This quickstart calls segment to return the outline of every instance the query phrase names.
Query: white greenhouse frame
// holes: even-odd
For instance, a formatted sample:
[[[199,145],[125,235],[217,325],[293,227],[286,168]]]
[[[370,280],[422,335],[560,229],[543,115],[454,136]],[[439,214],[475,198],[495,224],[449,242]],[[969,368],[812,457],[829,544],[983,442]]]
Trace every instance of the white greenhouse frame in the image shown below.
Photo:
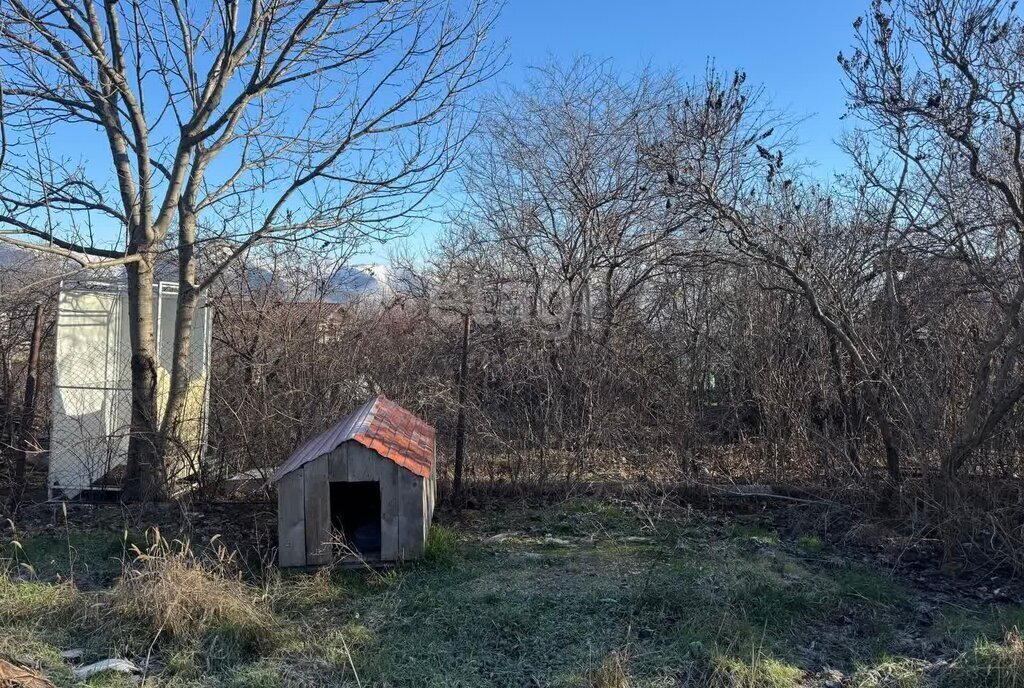
[[[130,366],[131,353],[127,317],[127,290],[123,283],[92,282],[60,287],[57,310],[49,462],[47,486],[50,499],[99,498],[116,496],[122,486],[116,470],[126,465],[131,405]],[[193,324],[194,337],[190,365],[190,379],[202,382],[203,389],[194,459],[191,468],[197,468],[204,455],[208,425],[210,353],[212,341],[212,309],[205,303],[197,310]],[[170,371],[178,285],[174,282],[159,282],[153,286],[156,301],[155,333],[158,364],[163,371]],[[187,475],[175,475],[179,481]]]

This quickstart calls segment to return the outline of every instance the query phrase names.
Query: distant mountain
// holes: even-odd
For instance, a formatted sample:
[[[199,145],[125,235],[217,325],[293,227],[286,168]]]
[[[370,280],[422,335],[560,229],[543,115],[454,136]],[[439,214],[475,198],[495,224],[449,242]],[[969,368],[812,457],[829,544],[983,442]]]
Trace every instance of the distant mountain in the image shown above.
[[[384,299],[394,296],[394,289],[391,278],[391,269],[384,265],[367,264],[346,266],[338,270],[331,276],[325,296],[326,300],[333,303],[343,303],[355,297],[374,297]]]
[[[105,268],[83,271],[81,262],[90,263],[102,261],[102,258],[82,253],[73,253],[74,259],[42,250],[35,250],[0,242],[0,267],[20,272],[42,269],[50,271],[55,279],[77,271],[84,275],[88,275],[95,280],[115,280],[123,277],[123,267]]]
[[[43,291],[54,287],[66,276],[76,270],[79,266],[75,261],[57,255],[16,246],[0,242],[0,291],[30,286]]]
[[[288,252],[283,254],[265,253],[249,254],[238,260],[225,274],[222,284],[225,289],[262,289],[273,288],[285,297],[289,295],[297,301],[324,301],[328,303],[347,303],[356,298],[378,302],[393,297],[395,292],[392,270],[389,266],[378,264],[333,264],[328,261],[307,260],[300,254]],[[227,250],[226,246],[212,250]]]
[[[361,299],[377,302],[393,298],[401,280],[396,278],[391,267],[380,264],[360,264],[344,265],[335,269],[321,265],[315,271],[301,260],[288,260],[260,255],[249,255],[239,261],[223,275],[223,287],[229,290],[244,288],[255,290],[273,287],[299,301],[322,299],[327,302],[339,304]],[[0,267],[9,277],[38,279],[41,274],[52,277],[55,283],[60,280],[85,285],[98,282],[122,282],[125,278],[124,266],[82,271],[77,263],[69,259],[7,244],[0,243]],[[156,266],[156,280],[175,282],[178,276],[173,254],[165,254]],[[208,252],[228,251],[228,247],[207,247]]]
[[[39,261],[44,255],[40,252],[31,250],[0,242],[0,267],[9,268],[21,268]]]

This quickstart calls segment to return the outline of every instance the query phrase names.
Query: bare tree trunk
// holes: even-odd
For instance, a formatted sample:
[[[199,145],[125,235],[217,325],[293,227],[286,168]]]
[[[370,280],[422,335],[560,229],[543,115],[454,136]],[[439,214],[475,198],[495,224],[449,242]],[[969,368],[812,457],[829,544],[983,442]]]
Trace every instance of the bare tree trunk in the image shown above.
[[[0,398],[0,412],[3,424],[0,428],[0,441],[6,447],[15,447],[17,439],[15,424],[15,415],[13,399],[13,384],[9,358],[5,349],[0,349],[0,390],[2,394]]]
[[[887,502],[894,494],[896,489],[902,482],[901,461],[896,434],[874,382],[869,382],[865,389],[865,396],[872,414],[879,429],[886,455],[886,469],[889,481],[887,496],[883,501]]]
[[[850,396],[844,379],[843,368],[839,353],[838,344],[834,335],[829,331],[827,334],[829,346],[830,358],[836,381],[837,390],[842,414],[842,428],[844,444],[849,463],[855,474],[860,475],[861,470],[853,401]]]
[[[11,498],[11,506],[12,512],[21,501],[24,492],[27,455],[30,444],[30,439],[35,421],[39,366],[43,328],[43,305],[38,303],[35,309],[32,336],[27,367],[27,371],[17,450],[15,456],[15,472]]]
[[[157,417],[157,393],[158,363],[156,347],[153,288],[155,251],[140,252],[141,260],[127,266],[128,287],[129,331],[132,352],[131,361],[131,432],[128,445],[127,473],[122,497],[128,501],[157,500],[166,497],[165,472],[160,452],[161,446]]]
[[[180,243],[178,249],[179,284],[168,397],[161,424],[161,452],[166,464],[168,457],[175,458],[182,454],[184,447],[178,446],[180,439],[179,430],[188,397],[188,392],[194,317],[198,307],[201,293],[197,285],[197,272],[195,262],[195,244],[198,219],[194,209],[196,190],[195,179],[193,175],[179,204],[178,218]],[[199,466],[191,466],[197,473]]]
[[[181,424],[192,419],[184,417],[189,398],[190,368],[190,356],[192,344],[194,316],[198,308],[200,293],[193,284],[180,283],[178,296],[169,390],[160,427],[161,454],[164,458],[165,465],[180,465],[180,457],[189,461],[188,448],[182,445]],[[187,466],[198,473],[198,466]]]
[[[468,310],[463,316],[463,327],[458,384],[458,406],[456,426],[453,489],[453,496],[456,506],[461,506],[463,499],[463,478],[465,446],[466,420],[466,407],[468,392],[468,361],[471,318]]]
[[[19,443],[20,449],[16,465],[15,478],[20,485],[24,480],[26,460],[25,455],[27,445],[35,420],[40,355],[43,329],[43,304],[38,304],[35,309],[34,314],[33,328],[28,361],[21,422],[19,430],[20,439]]]

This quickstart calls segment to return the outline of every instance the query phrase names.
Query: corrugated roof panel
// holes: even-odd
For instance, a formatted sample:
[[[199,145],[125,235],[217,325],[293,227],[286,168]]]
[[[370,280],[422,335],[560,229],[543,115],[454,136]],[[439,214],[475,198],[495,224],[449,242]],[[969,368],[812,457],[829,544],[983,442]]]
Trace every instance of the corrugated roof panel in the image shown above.
[[[332,451],[346,441],[353,440],[421,477],[430,477],[433,468],[435,432],[433,428],[410,412],[381,395],[368,401],[323,433],[309,440],[292,455],[275,473],[271,481],[275,482],[306,463]]]

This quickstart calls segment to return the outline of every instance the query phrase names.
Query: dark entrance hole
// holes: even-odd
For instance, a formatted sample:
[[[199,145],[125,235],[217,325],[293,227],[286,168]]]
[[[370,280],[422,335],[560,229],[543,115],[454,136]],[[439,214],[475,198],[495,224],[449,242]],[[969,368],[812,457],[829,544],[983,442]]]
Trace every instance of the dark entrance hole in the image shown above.
[[[379,482],[370,481],[366,482],[330,482],[330,502],[332,527],[339,536],[343,536],[345,542],[363,557],[368,559],[380,557],[381,545],[381,499]]]

